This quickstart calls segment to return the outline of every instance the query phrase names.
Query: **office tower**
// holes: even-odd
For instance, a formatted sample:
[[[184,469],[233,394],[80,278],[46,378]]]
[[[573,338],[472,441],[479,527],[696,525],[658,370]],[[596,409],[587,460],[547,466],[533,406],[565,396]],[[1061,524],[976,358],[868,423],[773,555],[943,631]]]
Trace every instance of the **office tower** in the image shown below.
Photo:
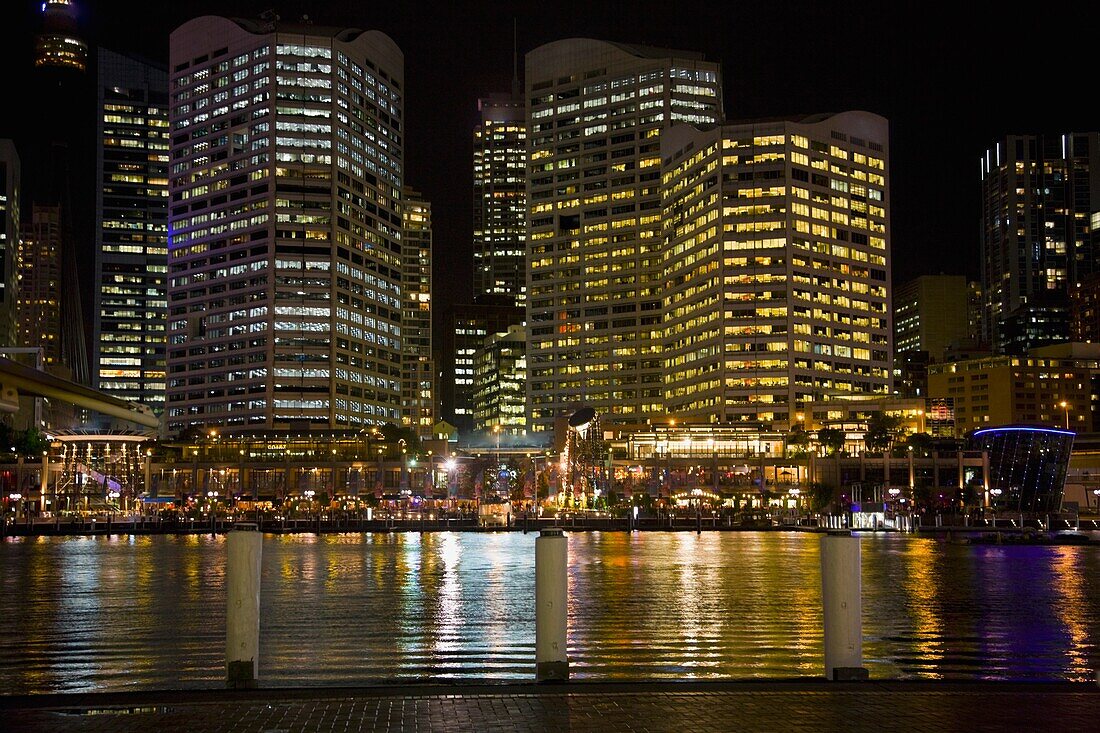
[[[510,326],[524,323],[524,310],[515,306],[507,296],[483,296],[477,304],[459,305],[445,315],[440,340],[440,368],[439,387],[444,419],[453,424],[463,434],[475,429],[474,377],[475,373],[475,354],[484,344],[485,338],[491,334],[508,331]]]
[[[605,425],[615,422],[638,422],[663,412],[662,316],[660,150],[662,131],[677,122],[712,125],[722,118],[720,67],[696,54],[583,39],[570,39],[544,45],[526,55],[527,130],[528,252],[527,325],[529,329],[528,430],[545,431],[577,401],[589,404],[601,414]]]
[[[512,299],[517,306],[523,306],[526,299],[526,191],[525,182],[526,160],[526,111],[522,95],[491,95],[477,101],[481,119],[474,131],[474,197],[473,220],[474,246],[474,296],[504,296]]]
[[[41,30],[36,37],[34,62],[36,67],[49,67],[70,69],[82,72],[86,70],[87,60],[87,46],[80,36],[77,24],[77,10],[72,0],[44,0],[41,5],[42,23]]]
[[[430,203],[414,190],[405,186],[403,198],[402,281],[402,296],[403,302],[401,332],[403,348],[402,423],[424,437],[430,436],[432,425],[436,422],[434,364],[432,357],[432,226]]]
[[[148,404],[159,414],[164,410],[166,378],[167,249],[169,138],[166,70],[102,48],[98,53],[97,157],[96,162],[96,237],[92,375],[94,387],[115,396]]]
[[[24,225],[17,256],[18,284],[18,322],[19,340],[22,346],[43,349],[43,366],[52,370],[63,364],[62,310],[61,291],[63,258],[61,210],[58,206],[31,206],[31,216]]]
[[[392,40],[381,32],[206,17],[190,20],[171,34],[170,71],[172,150],[169,227],[168,430],[175,431],[198,425],[356,427],[401,421],[401,191],[403,179],[403,56]]]
[[[17,327],[18,283],[16,266],[20,233],[20,160],[12,140],[0,139],[0,347],[18,346]]]
[[[1069,339],[1069,289],[1100,267],[1100,241],[1090,235],[1090,215],[1100,210],[1100,187],[1091,183],[1091,172],[1100,169],[1100,132],[1062,134],[1009,136],[990,147],[981,160],[982,207],[982,279],[991,344],[997,353],[1022,354],[1034,347]]]
[[[489,334],[474,355],[474,383],[473,388],[475,429],[489,432],[499,429],[500,433],[508,435],[523,435],[526,431],[526,328],[520,325],[513,325],[505,332]]]
[[[664,238],[661,277],[664,323],[664,401],[669,414],[692,419],[791,426],[804,402],[835,396],[889,393],[891,352],[888,125],[885,119],[866,112],[848,112],[796,120],[727,125],[704,130],[679,125],[662,135]]]
[[[894,288],[893,301],[894,335],[894,349],[897,354],[915,351],[926,351],[934,361],[941,361],[944,351],[950,344],[966,340],[969,334],[968,313],[968,291],[966,278],[961,275],[924,275],[916,278]]]

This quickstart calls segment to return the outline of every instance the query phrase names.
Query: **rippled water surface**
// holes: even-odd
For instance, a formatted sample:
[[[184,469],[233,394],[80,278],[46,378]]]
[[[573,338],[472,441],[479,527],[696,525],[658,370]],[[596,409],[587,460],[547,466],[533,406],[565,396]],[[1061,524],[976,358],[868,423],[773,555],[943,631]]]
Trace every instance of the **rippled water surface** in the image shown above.
[[[534,671],[534,534],[400,533],[266,536],[263,547],[261,674],[264,685],[338,685],[409,679],[531,679]],[[571,534],[569,650],[574,677],[603,679],[795,677],[823,674],[818,536],[798,533],[590,533]],[[142,537],[6,539],[0,545],[0,688],[6,693],[154,688],[220,687],[224,676],[225,538],[209,536],[146,536]],[[922,538],[878,535],[863,537],[864,661],[873,677],[1086,679],[1094,676],[1100,622],[1100,547],[960,546]]]

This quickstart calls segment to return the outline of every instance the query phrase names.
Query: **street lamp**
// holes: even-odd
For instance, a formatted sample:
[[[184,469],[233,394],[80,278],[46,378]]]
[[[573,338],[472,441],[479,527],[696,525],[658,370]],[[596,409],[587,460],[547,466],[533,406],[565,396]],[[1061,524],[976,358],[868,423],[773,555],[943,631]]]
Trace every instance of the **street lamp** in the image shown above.
[[[1059,402],[1059,406],[1064,409],[1065,415],[1065,428],[1068,430],[1070,426],[1069,417],[1069,403],[1064,400]]]
[[[924,434],[925,430],[925,425],[924,421],[925,411],[922,409],[918,409],[917,413],[919,420],[919,432]]]

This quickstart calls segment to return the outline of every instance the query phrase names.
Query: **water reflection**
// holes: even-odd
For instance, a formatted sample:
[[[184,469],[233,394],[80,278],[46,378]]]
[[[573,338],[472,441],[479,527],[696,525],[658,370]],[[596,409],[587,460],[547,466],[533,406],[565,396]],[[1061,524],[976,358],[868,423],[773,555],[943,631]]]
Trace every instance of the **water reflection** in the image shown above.
[[[267,685],[357,684],[405,679],[454,678],[529,679],[533,677],[534,535],[491,533],[266,536],[264,545],[261,647],[261,676]],[[596,679],[789,677],[822,674],[819,537],[792,533],[591,533],[570,534],[569,648],[574,677]],[[7,539],[0,543],[0,617],[8,623],[0,639],[0,682],[7,693],[144,688],[220,687],[224,660],[224,537],[196,536]],[[1100,551],[1087,547],[955,546],[929,539],[880,535],[863,539],[865,659],[874,677],[1092,679],[1100,614],[1100,586],[1085,581],[1100,571]]]

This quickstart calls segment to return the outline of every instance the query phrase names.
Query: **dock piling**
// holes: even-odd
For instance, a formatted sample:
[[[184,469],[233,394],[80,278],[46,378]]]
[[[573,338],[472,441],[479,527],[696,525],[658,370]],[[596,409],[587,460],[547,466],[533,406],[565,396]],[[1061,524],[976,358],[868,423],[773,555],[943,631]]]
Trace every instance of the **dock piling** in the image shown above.
[[[567,578],[568,556],[567,540],[561,528],[542,529],[535,543],[535,563],[536,585],[535,589],[536,621],[536,682],[567,681],[569,677],[567,648],[567,616],[568,594]]]
[[[237,525],[227,534],[228,553],[226,582],[227,590],[226,634],[226,655],[227,687],[232,688],[254,688],[258,677],[258,660],[260,613],[260,588],[262,545],[262,535],[255,524],[242,523]]]
[[[858,680],[867,678],[867,671],[862,666],[861,585],[861,560],[859,539],[847,531],[833,531],[821,538],[821,564],[824,629],[825,676],[829,680]]]

